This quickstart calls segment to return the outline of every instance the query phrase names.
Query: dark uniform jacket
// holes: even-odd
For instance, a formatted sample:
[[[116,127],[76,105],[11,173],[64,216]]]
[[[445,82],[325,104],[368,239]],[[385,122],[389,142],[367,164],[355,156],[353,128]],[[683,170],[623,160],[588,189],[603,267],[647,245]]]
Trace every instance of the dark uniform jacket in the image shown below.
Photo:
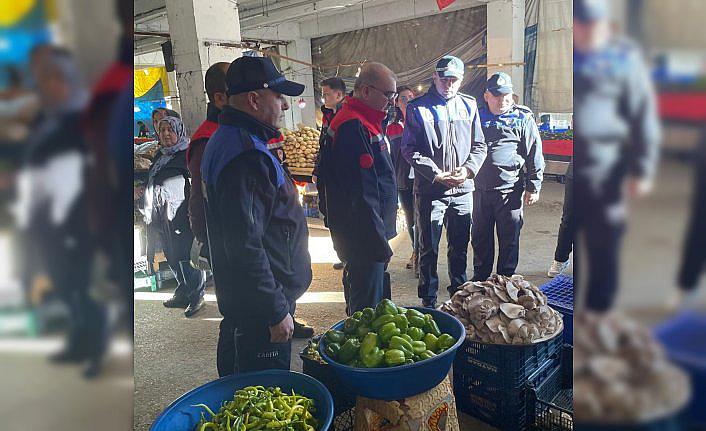
[[[326,179],[328,222],[335,249],[342,260],[347,260],[352,256],[356,258],[366,258],[378,262],[387,262],[393,253],[387,242],[396,235],[397,190],[388,142],[381,130],[385,112],[376,111],[354,98],[348,97],[342,108],[335,116],[328,130],[329,147],[322,155],[322,166],[326,169],[321,173]]]
[[[649,74],[638,49],[627,41],[618,40],[613,42],[598,52],[586,55],[574,50],[574,147],[576,166],[575,179],[579,185],[585,183],[589,190],[598,194],[614,194],[618,184],[626,174],[637,177],[648,178],[653,177],[657,165],[660,130],[654,94]]]
[[[290,312],[290,307],[308,288],[312,277],[310,256],[308,250],[308,229],[295,186],[277,159],[267,150],[267,142],[279,135],[279,131],[260,122],[246,114],[226,106],[219,117],[219,128],[209,140],[203,157],[201,169],[206,191],[208,234],[218,303],[221,314],[233,318],[238,322],[276,325]]]
[[[508,112],[496,116],[485,106],[479,109],[481,123],[488,149],[487,157],[475,179],[475,187],[480,190],[493,190],[508,191],[519,188],[532,192],[540,192],[545,163],[543,155],[541,138],[531,110],[527,107],[520,105],[514,105]]]
[[[414,180],[409,178],[410,176],[411,166],[405,159],[402,154],[402,139],[404,128],[404,123],[401,119],[400,121],[395,121],[388,125],[386,129],[386,134],[390,143],[392,161],[395,169],[395,176],[398,190],[411,190],[414,184]]]
[[[477,174],[486,156],[486,147],[475,99],[469,96],[460,94],[449,100],[444,99],[433,86],[428,92],[410,102],[407,109],[406,123],[402,141],[402,154],[415,170],[414,192],[418,194],[430,195],[435,198],[471,192],[473,188],[473,182],[470,178],[460,186],[450,189],[439,183],[433,183],[435,176],[443,172],[449,172],[459,167],[469,168],[472,177]]]

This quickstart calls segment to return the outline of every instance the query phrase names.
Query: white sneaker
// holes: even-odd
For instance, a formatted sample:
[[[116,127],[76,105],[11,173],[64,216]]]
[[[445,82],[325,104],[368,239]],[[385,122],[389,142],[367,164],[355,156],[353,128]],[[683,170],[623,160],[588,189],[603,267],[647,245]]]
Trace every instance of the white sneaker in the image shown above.
[[[547,274],[549,276],[548,277],[552,278],[558,275],[563,273],[568,267],[570,263],[570,259],[565,262],[559,262],[555,260],[554,259]]]

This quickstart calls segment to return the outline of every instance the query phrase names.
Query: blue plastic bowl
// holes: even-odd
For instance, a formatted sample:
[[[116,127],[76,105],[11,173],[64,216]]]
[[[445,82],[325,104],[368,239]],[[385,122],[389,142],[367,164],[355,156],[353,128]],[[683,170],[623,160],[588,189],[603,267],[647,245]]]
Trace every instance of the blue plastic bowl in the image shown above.
[[[342,382],[356,394],[368,398],[386,400],[398,400],[423,393],[437,386],[448,375],[456,355],[456,351],[462,344],[466,336],[465,328],[455,317],[437,310],[415,307],[405,307],[415,309],[423,313],[432,315],[442,333],[447,333],[458,340],[451,348],[432,358],[408,365],[386,368],[356,368],[338,363],[326,355],[325,351],[326,343],[324,337],[319,344],[319,351],[321,355],[331,366]],[[342,330],[345,319],[330,328],[336,330]]]
[[[197,404],[205,404],[216,413],[224,400],[232,400],[236,390],[249,386],[280,387],[284,393],[294,391],[298,394],[314,399],[316,410],[315,416],[319,423],[318,431],[327,431],[332,422],[334,410],[333,400],[331,395],[325,386],[315,379],[304,374],[283,370],[267,370],[224,377],[206,384],[190,391],[180,397],[164,410],[151,427],[150,431],[194,431],[201,417],[202,407],[191,407]],[[205,412],[207,419],[209,414]]]

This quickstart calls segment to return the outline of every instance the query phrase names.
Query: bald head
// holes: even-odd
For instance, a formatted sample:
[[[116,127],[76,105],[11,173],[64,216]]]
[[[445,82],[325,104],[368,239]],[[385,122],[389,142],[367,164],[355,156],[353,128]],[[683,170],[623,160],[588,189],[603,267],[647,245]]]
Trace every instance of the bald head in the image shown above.
[[[385,111],[389,104],[394,103],[394,96],[396,93],[396,76],[388,67],[380,63],[374,62],[368,62],[362,67],[359,75],[354,85],[354,97],[362,101],[367,105],[379,111]]]

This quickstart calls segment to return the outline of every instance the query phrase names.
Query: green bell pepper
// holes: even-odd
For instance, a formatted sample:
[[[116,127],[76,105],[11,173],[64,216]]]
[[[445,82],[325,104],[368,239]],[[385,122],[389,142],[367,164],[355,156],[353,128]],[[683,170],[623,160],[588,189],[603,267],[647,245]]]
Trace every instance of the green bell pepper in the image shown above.
[[[387,314],[389,315],[383,315],[377,318],[372,322],[372,326],[373,330],[377,331],[378,330],[383,326],[391,322],[394,322],[395,317],[392,315]]]
[[[346,364],[353,360],[358,354],[361,344],[357,339],[351,339],[347,340],[341,347],[338,353],[339,360],[343,363]]]
[[[401,331],[402,333],[406,333],[406,332],[408,328],[409,324],[408,320],[406,316],[401,314],[399,315],[394,316],[394,321],[396,325]]]
[[[379,338],[382,343],[388,343],[393,336],[397,336],[401,334],[401,331],[396,326],[394,322],[391,322],[384,325],[380,328],[378,332]]]
[[[355,334],[360,323],[359,319],[358,319],[354,317],[349,317],[349,318],[345,320],[344,327],[344,333],[347,334],[352,335],[350,334]]]
[[[412,316],[408,316],[408,321],[410,326],[418,328],[425,329],[424,328],[426,324],[425,318],[413,315]],[[409,310],[412,311],[417,311],[415,310]]]
[[[385,352],[378,347],[374,347],[366,353],[361,354],[362,364],[367,368],[375,368],[379,367],[382,363],[385,357]]]
[[[326,332],[325,338],[328,344],[329,343],[334,343],[339,344],[339,345],[345,341],[345,335],[342,331],[334,330],[330,330]]]
[[[404,339],[399,336],[394,336],[390,338],[389,346],[390,348],[400,350],[404,352],[406,358],[412,358],[414,352],[411,343]]]
[[[371,330],[365,323],[361,322],[356,331],[357,338],[361,340],[368,334]]]
[[[362,316],[361,321],[368,324],[369,325],[372,323],[375,318],[375,311],[373,308],[367,307],[362,310]]]
[[[433,352],[429,350],[426,350],[418,355],[421,361],[422,360],[423,360],[431,358],[437,355]]]
[[[424,332],[422,328],[412,326],[408,328],[407,333],[412,339],[414,341],[421,341],[424,337]]]
[[[375,311],[376,316],[380,316],[388,314],[395,316],[398,312],[397,308],[391,300],[387,299],[384,299],[376,306]]]
[[[411,344],[413,352],[418,355],[427,350],[427,348],[426,344],[422,341],[413,341]]]
[[[424,338],[424,342],[427,346],[427,350],[434,352],[438,350],[438,338],[434,335],[430,333],[427,333]]]
[[[365,335],[362,341],[360,346],[360,350],[361,356],[371,351],[373,348],[378,347],[378,334],[370,332]]]
[[[397,306],[398,315],[399,314],[405,315],[408,309],[403,307]]]
[[[439,349],[444,350],[446,350],[452,347],[456,342],[456,341],[451,335],[444,333],[438,337],[438,345]]]
[[[406,313],[406,316],[409,318],[413,316],[417,317],[424,318],[424,314],[419,311],[415,309],[408,309]]]
[[[336,360],[341,347],[340,344],[336,343],[328,343],[325,350],[326,353],[331,359]]]
[[[406,360],[404,352],[400,350],[395,349],[391,349],[386,351],[384,357],[384,361],[387,366],[398,366],[404,364]]]
[[[438,326],[431,315],[426,315],[429,317],[425,317],[425,324],[424,328],[423,328],[426,333],[430,333],[438,337],[442,334],[441,333],[438,327]]]
[[[357,357],[344,365],[347,365],[356,368],[363,368],[363,364],[361,360]]]
[[[411,343],[414,341],[410,336],[405,333],[403,333],[399,335],[399,336],[404,339]]]

